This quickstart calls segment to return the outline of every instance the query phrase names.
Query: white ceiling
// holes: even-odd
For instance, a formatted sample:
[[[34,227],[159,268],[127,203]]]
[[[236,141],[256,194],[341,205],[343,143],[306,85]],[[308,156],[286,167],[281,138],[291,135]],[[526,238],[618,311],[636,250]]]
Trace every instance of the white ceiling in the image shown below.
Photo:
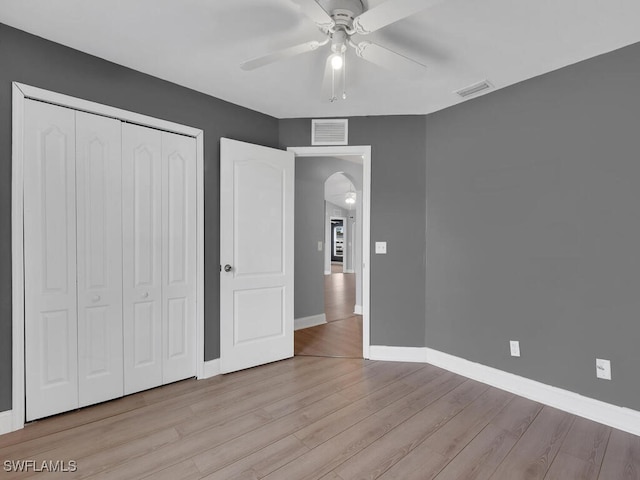
[[[320,87],[328,47],[252,71],[242,71],[239,66],[241,62],[281,48],[324,37],[314,24],[300,13],[298,5],[290,0],[0,0],[0,22],[97,56],[243,106],[280,118],[432,113],[461,101],[453,91],[485,79],[500,88],[627,45],[640,41],[640,0],[447,0],[369,35],[367,39],[410,57],[430,67],[421,79],[402,78],[356,57],[351,49],[347,58],[347,100],[331,103],[322,99]],[[371,8],[387,0],[363,0],[365,7]]]

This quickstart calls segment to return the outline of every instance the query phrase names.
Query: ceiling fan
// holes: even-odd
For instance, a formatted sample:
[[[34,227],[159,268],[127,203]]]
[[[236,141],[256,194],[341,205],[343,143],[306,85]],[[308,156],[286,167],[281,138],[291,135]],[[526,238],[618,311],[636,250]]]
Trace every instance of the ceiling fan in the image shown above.
[[[361,0],[292,0],[300,6],[302,13],[314,22],[327,38],[322,41],[310,41],[283,49],[242,63],[241,68],[245,70],[252,70],[280,60],[316,50],[330,43],[332,52],[326,60],[323,90],[327,90],[330,82],[331,88],[330,102],[338,99],[335,93],[336,75],[342,80],[343,93],[342,98],[346,98],[345,87],[345,53],[348,47],[353,48],[358,57],[389,70],[405,75],[415,75],[423,72],[426,66],[401,54],[369,41],[357,41],[354,36],[365,35],[412,15],[443,0],[389,0],[373,8],[366,10]]]

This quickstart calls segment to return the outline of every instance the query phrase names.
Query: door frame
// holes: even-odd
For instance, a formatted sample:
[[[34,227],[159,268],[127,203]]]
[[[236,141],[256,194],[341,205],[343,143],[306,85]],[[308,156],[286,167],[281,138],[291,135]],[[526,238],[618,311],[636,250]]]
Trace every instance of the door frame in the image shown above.
[[[24,154],[23,149],[24,127],[24,102],[28,99],[37,100],[144,126],[192,137],[196,139],[196,244],[196,377],[201,378],[205,377],[204,346],[204,154],[203,130],[65,95],[12,81],[12,176],[11,199],[12,277],[12,397],[11,424],[0,425],[0,434],[24,428],[25,418],[24,294],[24,247],[23,222],[24,214],[23,193]],[[0,412],[1,416],[8,412]]]
[[[297,162],[298,158],[319,157],[361,156],[363,168],[362,189],[362,299],[363,334],[362,344],[363,348],[363,358],[370,359],[370,239],[371,165],[371,146],[322,146],[300,147],[288,147],[287,150],[293,152]]]

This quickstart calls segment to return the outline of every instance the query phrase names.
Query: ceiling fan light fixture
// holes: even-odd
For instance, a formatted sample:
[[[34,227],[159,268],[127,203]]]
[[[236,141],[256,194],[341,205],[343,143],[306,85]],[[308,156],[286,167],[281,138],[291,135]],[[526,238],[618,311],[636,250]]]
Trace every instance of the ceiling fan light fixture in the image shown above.
[[[331,65],[334,71],[335,70],[339,70],[343,67],[344,63],[343,56],[340,54],[333,54],[331,57]]]
[[[334,102],[341,98],[346,100],[346,52],[349,47],[353,48],[357,56],[369,62],[397,73],[418,76],[424,73],[425,65],[394,51],[374,43],[366,41],[353,42],[352,35],[371,33],[414,14],[432,4],[444,0],[386,0],[382,4],[366,9],[363,0],[295,0],[301,8],[303,14],[315,23],[326,37],[323,41],[312,41],[279,50],[245,62],[240,66],[245,70],[252,70],[280,60],[313,51],[331,42],[331,54],[326,57],[323,81],[323,91],[327,92],[329,85],[332,93],[327,100]]]
[[[356,193],[354,192],[349,192],[346,194],[345,203],[351,205],[352,205],[356,203]]]

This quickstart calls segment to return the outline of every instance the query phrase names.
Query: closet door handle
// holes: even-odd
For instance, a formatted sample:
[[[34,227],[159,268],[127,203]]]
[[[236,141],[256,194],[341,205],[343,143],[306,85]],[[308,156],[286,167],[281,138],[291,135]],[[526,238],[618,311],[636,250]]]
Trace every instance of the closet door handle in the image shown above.
[[[227,263],[224,267],[224,271],[227,272],[231,272],[232,270],[232,266],[228,264]]]
[[[149,294],[148,292],[145,292],[141,294],[142,298],[148,298]]]
[[[101,299],[100,295],[94,295],[92,298],[92,302],[97,302]]]

